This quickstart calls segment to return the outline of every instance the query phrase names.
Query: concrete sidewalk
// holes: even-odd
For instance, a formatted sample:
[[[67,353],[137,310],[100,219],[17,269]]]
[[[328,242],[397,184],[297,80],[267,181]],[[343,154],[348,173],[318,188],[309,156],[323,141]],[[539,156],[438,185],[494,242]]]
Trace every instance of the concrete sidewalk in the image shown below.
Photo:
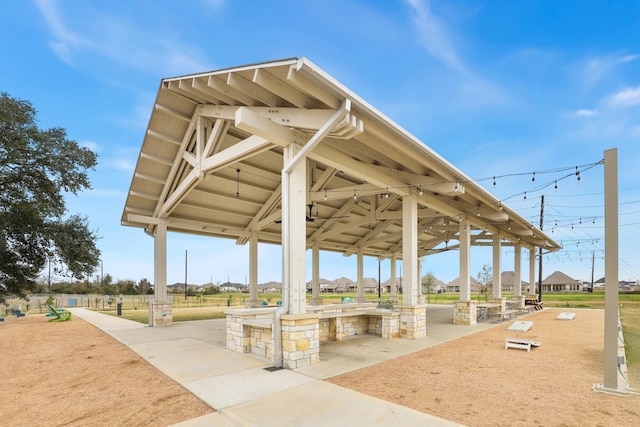
[[[177,424],[182,427],[209,426],[326,426],[349,425],[392,426],[405,425],[454,426],[458,424],[322,381],[327,378],[397,357],[492,327],[497,324],[479,324],[472,327],[451,325],[452,311],[451,306],[428,306],[427,311],[427,338],[423,340],[385,340],[376,336],[365,335],[337,342],[321,342],[320,364],[296,370],[270,370],[272,363],[254,356],[235,353],[226,349],[226,319],[184,322],[179,322],[165,328],[152,328],[139,323],[79,308],[70,309],[74,315],[87,321],[126,345],[166,375],[173,379],[218,412]]]

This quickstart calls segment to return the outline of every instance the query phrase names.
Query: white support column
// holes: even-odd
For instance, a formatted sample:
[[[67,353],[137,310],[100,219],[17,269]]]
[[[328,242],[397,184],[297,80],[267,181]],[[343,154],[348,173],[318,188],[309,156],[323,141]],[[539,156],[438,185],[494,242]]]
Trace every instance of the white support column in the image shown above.
[[[314,241],[312,247],[312,292],[311,305],[317,305],[321,304],[320,295],[320,285],[319,280],[320,276],[319,271],[320,271],[319,264],[319,243],[316,241]]]
[[[518,241],[514,246],[514,296],[521,296],[521,245]]]
[[[395,252],[391,257],[390,262],[390,281],[391,283],[390,288],[390,292],[392,299],[396,299],[397,285],[396,269],[397,259]]]
[[[418,304],[424,304],[424,299],[422,283],[422,258],[418,257],[416,263],[417,261],[417,278],[418,290],[418,294],[417,301],[418,299]]]
[[[249,244],[249,265],[250,270],[249,279],[249,299],[248,303],[253,306],[257,305],[258,299],[258,292],[257,288],[258,282],[258,237],[257,233],[252,233]]]
[[[535,294],[535,276],[536,258],[536,254],[535,247],[531,247],[529,251],[529,280],[530,286],[529,291],[529,295]]]
[[[306,208],[306,163],[304,159],[294,164],[289,173],[282,174],[289,179],[287,185],[283,185],[283,195],[282,199],[283,219],[282,226],[287,240],[283,240],[283,261],[285,268],[283,291],[287,293],[288,314],[302,314],[306,312]],[[288,165],[300,149],[297,145],[292,144],[284,149],[284,164]],[[283,214],[286,209],[287,213]]]
[[[362,248],[359,248],[357,255],[357,289],[356,302],[365,302],[364,289],[364,272],[363,261],[364,253]]]
[[[471,245],[470,236],[470,225],[466,217],[463,217],[460,222],[459,226],[460,244],[460,301],[467,301],[471,300],[470,271],[470,249]]]
[[[165,302],[167,299],[167,227],[165,223],[161,223],[156,226],[156,232],[154,236],[154,297],[156,302]]]
[[[418,225],[417,206],[417,196],[413,194],[402,198],[402,210],[403,260],[404,277],[403,290],[403,305],[416,305],[418,293],[416,279],[418,274],[417,258],[418,260],[417,229]]]
[[[619,298],[618,293],[618,178],[617,149],[611,149],[604,152],[604,175],[605,193],[604,197],[605,207],[605,313],[604,336],[604,388],[610,390],[624,390],[624,384],[619,383],[618,366],[618,337],[620,333],[618,329],[619,316],[618,307]]]
[[[167,296],[167,228],[166,223],[162,222],[156,226],[156,231],[154,237],[154,298],[149,305],[149,326],[154,327],[168,326],[172,324],[172,310],[171,303]]]
[[[492,295],[495,300],[501,298],[501,290],[502,286],[501,279],[501,256],[502,238],[498,233],[493,236],[493,279],[492,283],[493,289]]]

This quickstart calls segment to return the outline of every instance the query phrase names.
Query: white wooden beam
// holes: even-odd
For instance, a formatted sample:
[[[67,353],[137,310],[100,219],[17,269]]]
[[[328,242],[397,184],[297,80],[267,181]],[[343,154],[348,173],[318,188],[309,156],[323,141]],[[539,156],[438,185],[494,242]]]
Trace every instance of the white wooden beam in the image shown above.
[[[299,143],[298,139],[292,131],[268,119],[264,118],[248,108],[243,107],[236,109],[235,118],[235,126],[240,129],[266,139],[279,146],[286,147],[291,144]]]
[[[271,144],[267,139],[253,135],[245,139],[224,150],[210,156],[202,161],[202,171],[210,173],[214,171],[258,154],[271,148]]]
[[[271,74],[267,71],[258,68],[254,71],[253,82],[261,86],[299,108],[308,108],[312,106],[312,101],[306,96],[285,83]]]
[[[147,135],[170,143],[176,145],[180,145],[182,141],[178,139],[164,134],[159,132],[154,131],[150,129],[147,130]]]

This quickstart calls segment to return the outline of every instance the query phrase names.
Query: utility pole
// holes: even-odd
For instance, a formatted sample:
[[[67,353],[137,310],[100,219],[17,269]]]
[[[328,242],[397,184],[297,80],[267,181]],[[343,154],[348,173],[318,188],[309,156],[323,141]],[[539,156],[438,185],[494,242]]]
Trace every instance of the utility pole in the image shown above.
[[[596,253],[592,252],[592,260],[591,279],[591,284],[589,292],[593,292],[594,282],[594,268],[595,254]]]
[[[188,256],[188,252],[189,251],[185,250],[185,296],[185,302],[187,299],[188,294],[187,289],[187,270]]]
[[[541,302],[542,300],[542,260],[542,247],[539,247],[539,270],[538,274],[539,278],[538,297],[538,301]],[[540,222],[540,229],[542,232],[543,228],[544,205],[544,195],[541,195],[541,199]],[[535,289],[535,283],[534,286]]]

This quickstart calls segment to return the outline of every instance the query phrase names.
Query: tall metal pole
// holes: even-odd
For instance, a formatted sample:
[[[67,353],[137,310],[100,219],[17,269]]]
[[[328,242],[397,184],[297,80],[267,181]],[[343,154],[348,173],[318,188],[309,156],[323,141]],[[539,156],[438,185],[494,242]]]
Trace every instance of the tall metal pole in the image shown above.
[[[542,300],[542,260],[543,262],[542,255],[542,247],[539,247],[539,269],[538,274],[539,278],[538,295],[538,301],[541,302]],[[540,224],[540,229],[542,232],[543,228],[544,206],[544,195],[542,195],[541,198]],[[535,289],[535,283],[534,286],[534,291]]]

